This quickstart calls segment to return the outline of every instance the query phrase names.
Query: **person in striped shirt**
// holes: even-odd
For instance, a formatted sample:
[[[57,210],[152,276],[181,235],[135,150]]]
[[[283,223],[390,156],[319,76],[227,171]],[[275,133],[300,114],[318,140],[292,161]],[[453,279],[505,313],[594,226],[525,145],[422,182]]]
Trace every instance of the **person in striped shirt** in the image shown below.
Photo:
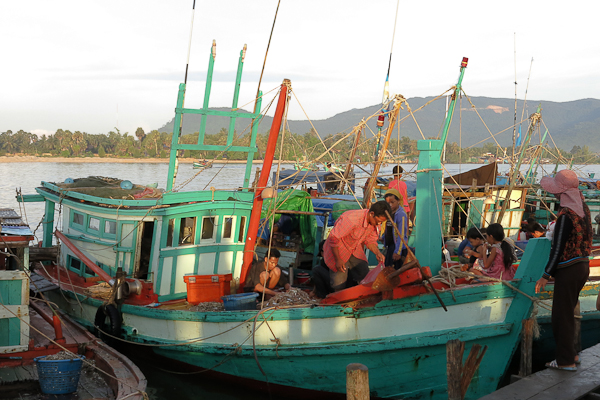
[[[335,292],[358,284],[369,272],[368,264],[364,249],[365,245],[374,254],[379,262],[385,262],[385,256],[379,251],[377,242],[379,235],[379,226],[387,220],[386,211],[391,214],[391,207],[385,200],[374,203],[368,210],[350,210],[343,213],[337,220],[324,245],[324,261],[330,271],[330,283]]]

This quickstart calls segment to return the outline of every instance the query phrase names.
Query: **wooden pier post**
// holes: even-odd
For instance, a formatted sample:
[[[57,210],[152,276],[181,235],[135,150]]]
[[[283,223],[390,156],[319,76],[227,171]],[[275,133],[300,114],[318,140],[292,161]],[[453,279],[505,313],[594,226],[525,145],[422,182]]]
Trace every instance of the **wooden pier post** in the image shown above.
[[[461,393],[462,360],[464,351],[464,342],[456,339],[447,342],[446,346],[447,358],[447,370],[448,392],[448,400],[462,400]]]
[[[482,349],[480,344],[473,344],[473,345],[463,366],[462,361],[464,351],[464,343],[457,339],[448,341],[446,346],[447,350],[447,366],[448,400],[462,400],[465,396],[472,379],[480,364],[487,350],[487,345]]]
[[[347,366],[347,381],[346,385],[347,395],[347,400],[370,400],[370,394],[368,374],[368,369],[365,365],[358,363],[352,363]]]
[[[521,351],[519,377],[525,377],[531,375],[532,371],[532,354],[533,332],[534,320],[532,318],[522,320],[522,324]]]

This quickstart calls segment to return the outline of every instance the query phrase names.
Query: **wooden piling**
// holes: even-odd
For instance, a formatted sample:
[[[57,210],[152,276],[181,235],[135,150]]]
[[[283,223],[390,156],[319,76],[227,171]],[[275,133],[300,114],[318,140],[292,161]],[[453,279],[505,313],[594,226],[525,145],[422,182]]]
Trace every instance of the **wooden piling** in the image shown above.
[[[480,364],[487,350],[487,345],[482,349],[480,344],[473,344],[466,361],[463,367],[462,360],[464,353],[464,343],[456,339],[448,342],[446,346],[447,352],[447,366],[448,400],[461,400],[465,398],[467,391],[472,379]]]
[[[447,370],[448,392],[448,400],[462,400],[461,380],[462,374],[462,361],[464,350],[464,342],[456,339],[447,342],[446,346],[447,358]]]
[[[520,363],[519,377],[525,377],[531,375],[532,371],[532,354],[533,332],[534,322],[533,318],[532,318],[522,320],[521,354]]]
[[[347,381],[346,386],[347,396],[347,400],[369,400],[370,398],[369,382],[368,377],[368,369],[365,365],[358,363],[352,363],[347,366]]]

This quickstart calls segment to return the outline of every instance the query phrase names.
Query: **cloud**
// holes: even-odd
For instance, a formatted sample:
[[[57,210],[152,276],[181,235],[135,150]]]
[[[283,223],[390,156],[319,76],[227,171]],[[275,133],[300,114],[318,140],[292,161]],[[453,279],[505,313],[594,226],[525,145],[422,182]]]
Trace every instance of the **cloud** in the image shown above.
[[[32,133],[38,136],[38,137],[45,136],[47,137],[52,135],[56,132],[43,129],[34,129],[29,133]]]

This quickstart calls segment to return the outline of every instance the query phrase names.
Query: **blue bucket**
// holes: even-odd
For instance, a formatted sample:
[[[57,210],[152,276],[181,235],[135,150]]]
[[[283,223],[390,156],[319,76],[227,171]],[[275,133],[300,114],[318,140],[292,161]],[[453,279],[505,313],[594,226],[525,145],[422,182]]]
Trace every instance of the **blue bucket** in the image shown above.
[[[66,394],[76,392],[80,376],[82,365],[82,359],[86,358],[80,355],[78,359],[58,360],[44,360],[45,356],[41,356],[35,358],[41,390],[44,394]]]
[[[224,306],[226,311],[247,310],[256,310],[256,300],[259,294],[255,292],[250,293],[246,293],[222,296],[221,299],[223,300]]]

